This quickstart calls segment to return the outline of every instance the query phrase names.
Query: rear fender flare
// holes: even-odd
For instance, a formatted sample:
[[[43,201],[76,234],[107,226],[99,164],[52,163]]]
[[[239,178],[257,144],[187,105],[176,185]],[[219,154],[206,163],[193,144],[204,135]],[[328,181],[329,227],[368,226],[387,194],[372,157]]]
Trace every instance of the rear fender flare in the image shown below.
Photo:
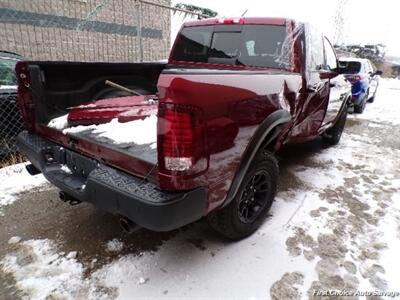
[[[236,196],[242,181],[250,166],[252,161],[257,153],[261,147],[265,147],[271,144],[280,134],[284,128],[284,126],[280,126],[289,123],[291,119],[290,113],[285,110],[281,109],[274,112],[267,117],[261,124],[253,135],[247,147],[242,156],[241,161],[238,168],[232,181],[226,198],[222,207],[224,207],[230,203]]]

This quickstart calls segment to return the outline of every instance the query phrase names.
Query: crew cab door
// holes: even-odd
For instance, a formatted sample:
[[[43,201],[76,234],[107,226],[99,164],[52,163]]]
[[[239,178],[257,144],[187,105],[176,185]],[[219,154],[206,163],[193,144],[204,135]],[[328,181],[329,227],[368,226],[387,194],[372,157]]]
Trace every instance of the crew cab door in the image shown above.
[[[305,62],[303,75],[304,83],[304,89],[302,89],[302,100],[296,108],[296,115],[295,124],[291,132],[290,142],[304,141],[314,137],[318,134],[325,116],[326,110],[329,100],[329,79],[324,76],[328,74],[324,67],[325,63],[324,50],[324,44],[323,35],[316,29],[308,24],[304,25]]]
[[[334,121],[337,117],[343,103],[347,99],[351,86],[349,82],[342,75],[338,75],[330,79],[329,84],[330,88],[329,101],[327,106],[326,113],[324,118],[323,125],[327,124]],[[329,72],[336,71],[338,67],[336,54],[331,44],[328,39],[324,36],[324,52],[325,60],[324,71]]]

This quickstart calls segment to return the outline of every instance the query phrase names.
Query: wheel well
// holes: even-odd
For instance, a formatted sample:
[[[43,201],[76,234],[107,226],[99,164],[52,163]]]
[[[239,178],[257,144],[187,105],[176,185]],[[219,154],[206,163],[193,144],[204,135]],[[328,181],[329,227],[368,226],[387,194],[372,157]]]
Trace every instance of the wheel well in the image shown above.
[[[286,123],[284,123],[278,125],[271,130],[264,139],[260,146],[260,149],[265,149],[273,153],[277,151],[276,150],[275,147],[279,139],[281,131],[283,130]]]
[[[258,151],[264,147],[269,151],[271,147],[275,147],[276,143],[280,136],[280,134],[285,127],[291,120],[291,116],[287,110],[277,110],[264,120],[264,121],[255,132],[249,144],[241,157],[241,162],[233,179],[225,201],[223,207],[230,203],[234,198],[241,183],[253,159]]]

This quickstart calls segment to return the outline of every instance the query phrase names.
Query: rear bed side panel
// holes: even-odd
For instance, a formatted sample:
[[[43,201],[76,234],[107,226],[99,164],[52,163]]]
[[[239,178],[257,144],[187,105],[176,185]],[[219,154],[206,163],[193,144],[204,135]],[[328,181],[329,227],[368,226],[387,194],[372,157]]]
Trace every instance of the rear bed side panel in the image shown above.
[[[295,106],[302,83],[301,75],[296,73],[269,71],[233,71],[211,70],[173,70],[164,70],[159,79],[158,86],[161,102],[192,105],[200,108],[203,112],[207,130],[206,136],[209,158],[209,169],[202,175],[194,178],[176,177],[172,178],[164,174],[159,174],[159,180],[161,188],[169,190],[189,189],[198,186],[209,187],[209,197],[208,212],[222,204],[241,163],[243,156],[256,131],[269,115],[279,110],[287,110],[286,122],[289,122],[287,116],[294,112]],[[226,130],[234,126],[238,130]]]

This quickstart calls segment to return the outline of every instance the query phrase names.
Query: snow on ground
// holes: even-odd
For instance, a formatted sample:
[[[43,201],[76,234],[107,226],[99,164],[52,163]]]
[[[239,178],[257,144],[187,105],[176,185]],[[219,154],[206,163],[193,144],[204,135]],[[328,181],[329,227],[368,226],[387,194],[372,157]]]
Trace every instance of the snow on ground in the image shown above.
[[[27,291],[30,299],[83,299],[87,298],[94,299],[99,299],[101,295],[91,288],[92,286],[89,282],[85,280],[83,274],[84,268],[82,264],[78,262],[74,255],[56,253],[56,246],[54,242],[49,240],[29,240],[19,244],[16,252],[11,255],[7,255],[3,261],[3,270],[13,273],[17,282],[17,287],[23,291]]]
[[[85,276],[88,267],[79,262],[79,255],[67,255],[58,252],[55,242],[48,240],[15,241],[15,250],[7,255],[1,263],[3,271],[10,273],[15,279],[17,287],[32,299],[43,299],[47,297],[58,297],[88,299],[132,299],[175,298],[220,299],[305,299],[314,298],[316,292],[329,289],[366,292],[370,291],[399,291],[398,279],[400,274],[397,262],[400,249],[400,149],[392,144],[389,136],[382,138],[381,130],[399,130],[400,82],[382,80],[375,103],[366,107],[365,115],[349,115],[349,124],[359,121],[357,131],[349,125],[338,146],[319,150],[307,158],[307,162],[300,162],[289,168],[285,174],[295,183],[279,192],[271,211],[271,216],[255,234],[245,240],[229,243],[207,233],[204,223],[198,223],[182,231],[166,242],[156,251],[146,251],[139,254],[122,254],[112,261]],[[118,253],[124,249],[124,244],[116,239],[107,242],[104,247],[110,251]]]
[[[400,125],[400,80],[394,79],[390,79],[386,80],[380,80],[379,93],[379,98],[387,100],[387,105],[374,105],[374,109],[366,109],[364,113],[355,118],[361,119],[368,120],[372,121],[372,124],[376,124],[378,122],[389,123],[393,125]]]
[[[119,252],[123,249],[124,245],[125,244],[117,239],[112,239],[114,240],[110,240],[106,245],[106,250],[109,252]]]
[[[26,170],[25,167],[27,163],[18,164],[6,167],[0,169],[0,180],[1,184],[0,201],[0,215],[1,213],[1,207],[5,205],[9,205],[13,203],[17,198],[19,194],[28,190],[42,186],[46,183],[45,178],[40,174],[35,176],[31,176]]]
[[[17,90],[17,86],[15,85],[0,85],[0,90],[11,90],[9,89],[13,90]]]

